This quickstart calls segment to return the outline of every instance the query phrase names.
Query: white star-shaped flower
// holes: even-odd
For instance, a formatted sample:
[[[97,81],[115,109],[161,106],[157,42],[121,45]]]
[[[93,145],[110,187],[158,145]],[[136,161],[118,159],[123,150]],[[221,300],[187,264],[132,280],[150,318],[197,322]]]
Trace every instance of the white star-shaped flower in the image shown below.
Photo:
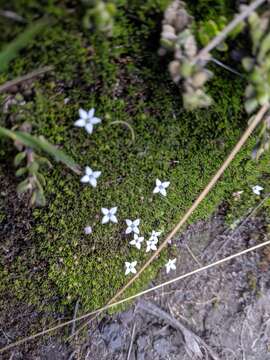
[[[166,266],[166,271],[167,275],[171,270],[176,270],[176,264],[175,266],[176,260],[176,258],[172,259],[168,259],[170,260],[166,263],[165,268]]]
[[[125,262],[125,268],[126,266],[125,275],[128,275],[130,273],[136,274],[137,271],[136,270],[137,261],[132,261],[134,262]]]
[[[81,179],[80,181],[83,183],[88,183],[92,185],[94,187],[96,187],[97,183],[97,179],[101,174],[101,172],[99,171],[94,171],[88,166],[86,166],[85,170],[85,174]]]
[[[127,228],[125,233],[128,234],[134,232],[132,233],[139,234],[139,229],[138,227],[140,223],[140,219],[137,219],[133,221],[128,219],[126,219]]]
[[[150,239],[148,240],[157,240],[158,242],[158,238],[161,234],[161,232],[158,232],[153,230],[150,236]]]
[[[80,118],[74,123],[75,126],[80,127],[84,127],[86,131],[90,134],[93,132],[93,125],[97,124],[101,122],[101,119],[96,117],[94,117],[95,109],[93,108],[88,111],[87,111],[83,109],[79,109],[79,114]]]
[[[84,229],[84,233],[87,235],[91,234],[92,232],[92,227],[90,226],[86,226]]]
[[[117,207],[114,207],[110,209],[104,208],[101,209],[101,210],[104,216],[103,216],[102,220],[102,224],[105,224],[109,222],[110,221],[114,223],[117,223],[118,221],[115,215],[117,211]]]
[[[155,193],[159,193],[163,195],[164,196],[168,195],[167,194],[166,189],[170,184],[170,182],[168,181],[162,182],[158,179],[156,179],[156,185],[153,191],[154,195]]]
[[[130,244],[135,246],[136,248],[140,250],[141,248],[141,244],[144,240],[144,237],[140,237],[136,234],[134,234],[134,238],[131,242],[130,240]]]
[[[258,185],[254,186],[252,188],[253,193],[257,195],[260,195],[261,192],[264,188]]]
[[[155,251],[157,250],[157,247],[158,239],[152,239],[151,241],[151,239],[146,242],[147,245],[146,252],[149,252],[150,250]]]

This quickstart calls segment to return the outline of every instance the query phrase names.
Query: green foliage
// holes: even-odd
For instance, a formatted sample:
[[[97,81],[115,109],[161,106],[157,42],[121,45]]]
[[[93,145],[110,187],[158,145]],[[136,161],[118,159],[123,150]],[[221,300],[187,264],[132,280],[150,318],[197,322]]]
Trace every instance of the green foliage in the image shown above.
[[[53,145],[48,142],[43,136],[38,137],[38,138],[32,135],[25,132],[19,131],[15,131],[6,129],[0,126],[0,136],[5,136],[11,138],[13,141],[18,142],[24,146],[32,149],[38,151],[42,151],[53,157],[57,161],[61,162],[68,167],[73,171],[78,174],[80,174],[80,168],[73,159],[62,151],[58,149]],[[15,165],[22,160],[23,154],[18,154],[15,158]]]
[[[206,21],[202,22],[199,23],[199,27],[197,31],[197,35],[201,45],[205,46],[215,37],[216,37],[229,22],[229,20],[224,16],[220,16],[216,19],[210,19]],[[236,26],[234,30],[229,34],[228,39],[233,39],[243,30],[244,26],[244,22],[242,22]],[[222,51],[227,51],[229,48],[227,42],[224,41],[217,46],[217,50]]]
[[[48,21],[42,20],[40,20],[30,25],[29,25],[27,29],[19,35],[11,42],[7,45],[5,47],[0,53],[0,72],[2,72],[7,69],[9,63],[18,55],[19,51],[27,46],[33,39],[38,33],[40,33],[45,26],[48,25]]]
[[[83,27],[88,30],[93,29],[97,30],[109,36],[112,36],[113,32],[114,18],[113,18],[116,12],[116,8],[114,2],[110,1],[109,2],[105,2],[101,0],[81,0],[87,9],[83,18]]]
[[[18,194],[30,191],[31,195],[30,205],[44,206],[46,203],[44,192],[44,188],[46,184],[46,181],[39,169],[42,165],[52,166],[48,159],[37,155],[33,150],[45,152],[46,154],[50,155],[57,161],[61,162],[78,174],[80,173],[80,169],[73,159],[51,144],[43,137],[38,138],[26,132],[20,131],[14,131],[6,129],[0,126],[0,137],[7,137],[12,139],[17,148],[23,148],[25,149],[17,154],[14,159],[14,164],[17,168],[26,158],[26,166],[19,168],[16,172],[16,176],[20,177],[27,174],[27,178],[20,182],[17,188]]]

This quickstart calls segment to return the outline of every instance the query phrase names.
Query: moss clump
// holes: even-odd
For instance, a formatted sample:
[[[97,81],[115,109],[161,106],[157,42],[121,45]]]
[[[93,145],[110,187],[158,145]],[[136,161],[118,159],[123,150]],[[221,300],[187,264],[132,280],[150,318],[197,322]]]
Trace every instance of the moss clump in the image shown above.
[[[147,238],[152,229],[161,229],[165,235],[178,220],[207,183],[237,140],[246,124],[242,103],[243,85],[239,79],[218,69],[209,89],[216,103],[209,109],[188,113],[183,110],[178,90],[171,82],[167,74],[167,65],[157,55],[159,35],[154,19],[161,19],[166,1],[119,1],[113,38],[109,40],[94,32],[83,32],[81,26],[82,8],[66,2],[66,7],[50,1],[50,8],[35,1],[29,2],[14,1],[12,10],[19,11],[29,20],[37,13],[52,13],[56,19],[10,66],[8,72],[0,76],[2,80],[22,74],[39,66],[53,64],[56,70],[42,80],[35,82],[30,96],[25,94],[26,104],[10,107],[11,116],[1,114],[0,123],[9,126],[28,120],[33,124],[34,132],[42,135],[68,152],[83,166],[88,165],[102,173],[96,189],[81,185],[80,179],[58,164],[46,174],[47,184],[46,189],[47,207],[33,210],[33,224],[30,233],[29,240],[12,263],[1,265],[1,289],[3,294],[13,288],[16,297],[41,308],[61,309],[72,306],[79,297],[82,311],[101,307],[127,280],[124,274],[124,261],[138,259],[138,268],[147,257],[142,253],[130,248],[128,239],[124,234],[125,227],[124,219],[142,218],[141,231]],[[262,171],[269,172],[266,166],[269,156],[264,157],[259,167],[249,159],[254,140],[252,138],[190,221],[206,218],[220,201],[231,197],[231,193],[256,182]],[[97,115],[103,119],[91,136],[73,126],[79,107],[88,108],[95,107]],[[101,225],[101,207],[118,206],[119,225]],[[164,261],[164,253],[131,290],[129,294],[146,285]],[[152,192],[156,178],[172,181],[166,198],[153,196]],[[127,129],[120,125],[110,125],[113,120],[128,121],[137,136],[133,144]],[[0,153],[0,163],[10,164],[13,153],[11,145],[7,154]],[[89,223],[93,228],[93,235],[85,236],[82,229]],[[20,31],[20,25],[15,25],[13,36]]]

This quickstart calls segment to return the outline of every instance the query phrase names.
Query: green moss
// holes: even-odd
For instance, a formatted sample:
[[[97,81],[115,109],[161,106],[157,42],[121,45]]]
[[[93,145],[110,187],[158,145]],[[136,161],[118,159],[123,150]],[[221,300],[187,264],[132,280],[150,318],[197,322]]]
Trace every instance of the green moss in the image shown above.
[[[157,55],[159,36],[155,19],[161,19],[166,1],[119,1],[114,35],[113,39],[105,39],[99,34],[82,31],[80,20],[82,10],[79,6],[70,13],[53,1],[49,10],[33,1],[24,3],[23,15],[28,17],[37,11],[53,13],[58,20],[23,51],[20,58],[13,62],[3,79],[23,74],[39,66],[53,64],[55,72],[34,83],[34,94],[23,106],[15,105],[11,109],[18,123],[28,120],[33,124],[35,133],[42,135],[68,152],[83,166],[88,165],[103,172],[95,189],[80,184],[80,178],[57,164],[46,176],[47,181],[46,192],[48,203],[44,209],[34,209],[30,242],[10,264],[2,267],[1,288],[4,292],[12,288],[17,298],[36,305],[40,308],[63,309],[73,309],[74,303],[79,297],[82,311],[101,307],[128,280],[124,275],[124,261],[138,259],[138,268],[145,260],[147,255],[130,248],[129,239],[124,235],[126,218],[142,218],[141,231],[147,238],[152,229],[161,229],[165,235],[176,223],[210,179],[239,137],[246,124],[242,103],[243,83],[223,70],[215,70],[216,76],[208,87],[216,103],[209,109],[188,113],[183,110],[179,92],[167,75],[167,66]],[[252,138],[207,198],[192,217],[191,221],[207,218],[222,200],[231,198],[232,192],[244,188],[248,189],[267,168],[268,154],[259,165],[250,161],[250,152],[254,142]],[[97,115],[104,119],[91,136],[72,125],[78,116],[79,107],[88,108],[95,107]],[[129,295],[145,286],[164,262],[166,257],[166,252],[146,272],[128,293]],[[101,225],[101,207],[118,206],[119,225]],[[156,178],[172,181],[166,198],[152,195]],[[113,120],[127,121],[132,127],[136,138],[133,144],[128,130],[123,125],[110,125]],[[89,223],[93,228],[93,235],[85,236],[82,229]],[[2,113],[1,124],[14,125],[14,121]],[[1,161],[8,163],[12,161],[12,149],[7,156],[0,153]],[[14,1],[14,10],[22,9],[19,1]],[[14,36],[19,30],[19,25],[15,25]]]

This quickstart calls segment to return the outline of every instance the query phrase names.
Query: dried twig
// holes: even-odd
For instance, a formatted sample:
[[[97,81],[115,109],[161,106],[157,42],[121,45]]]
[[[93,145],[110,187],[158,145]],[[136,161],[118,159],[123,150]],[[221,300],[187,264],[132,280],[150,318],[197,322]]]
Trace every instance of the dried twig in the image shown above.
[[[39,76],[43,75],[44,73],[52,71],[55,68],[52,66],[46,66],[46,67],[35,70],[25,75],[9,81],[0,86],[0,93],[2,93],[9,90],[12,87],[16,85],[18,85],[24,82],[32,79]]]
[[[142,309],[152,315],[157,317],[161,319],[174,328],[181,332],[184,338],[187,351],[192,354],[202,358],[203,355],[199,347],[202,347],[206,349],[214,360],[221,360],[218,356],[204,341],[204,340],[181,324],[178,320],[174,318],[166,312],[154,304],[148,301],[140,300],[138,304],[138,309]]]
[[[74,310],[74,314],[73,319],[76,319],[79,305],[79,298],[76,302]],[[75,320],[72,324],[71,334],[72,336],[75,332],[75,327],[76,325]]]
[[[0,10],[0,16],[16,21],[21,23],[25,23],[26,21],[23,17],[12,11],[4,10]]]
[[[135,336],[136,324],[136,319],[133,325],[132,331],[130,344],[127,357],[127,360],[131,359],[130,358],[131,353],[134,341]]]

